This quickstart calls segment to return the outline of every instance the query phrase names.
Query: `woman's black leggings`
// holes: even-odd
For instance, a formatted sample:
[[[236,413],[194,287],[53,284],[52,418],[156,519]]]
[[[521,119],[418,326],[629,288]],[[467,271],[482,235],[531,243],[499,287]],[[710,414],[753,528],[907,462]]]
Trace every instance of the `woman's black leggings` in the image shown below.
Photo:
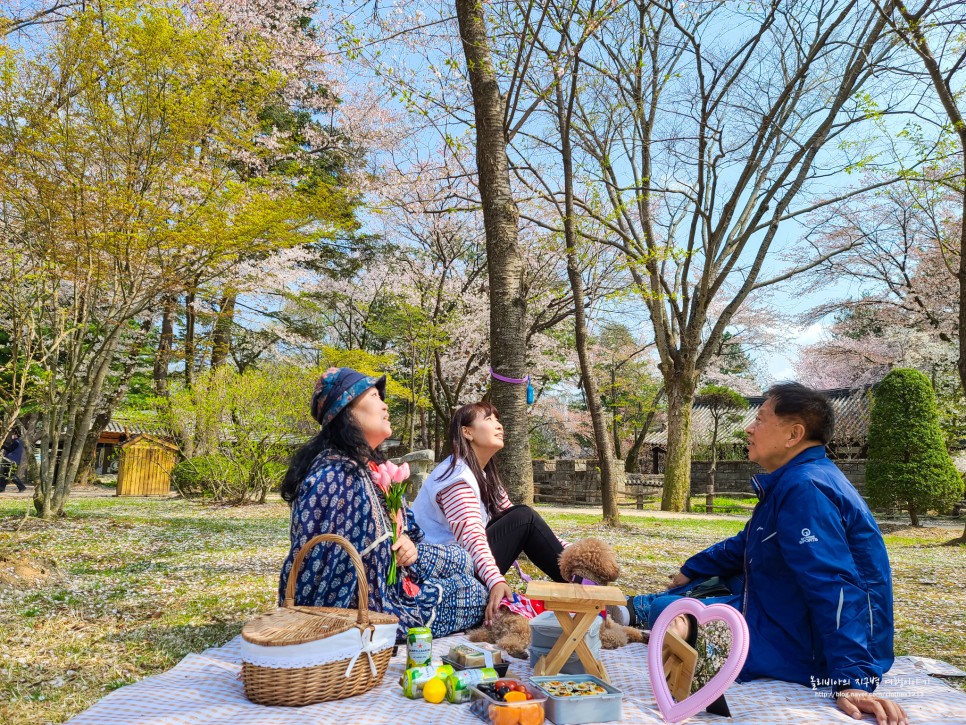
[[[522,551],[531,561],[555,582],[564,582],[560,570],[558,560],[563,548],[558,538],[538,513],[528,506],[519,503],[505,510],[487,524],[486,533],[490,548],[500,572],[505,574]]]

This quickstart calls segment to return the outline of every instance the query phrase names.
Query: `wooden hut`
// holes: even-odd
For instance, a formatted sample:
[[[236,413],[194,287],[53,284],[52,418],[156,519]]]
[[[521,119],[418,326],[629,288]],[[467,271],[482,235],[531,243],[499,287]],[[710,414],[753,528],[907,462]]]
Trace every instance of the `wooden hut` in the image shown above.
[[[120,448],[116,496],[166,496],[170,495],[171,473],[177,461],[177,448],[174,444],[146,434],[140,434],[123,443]]]

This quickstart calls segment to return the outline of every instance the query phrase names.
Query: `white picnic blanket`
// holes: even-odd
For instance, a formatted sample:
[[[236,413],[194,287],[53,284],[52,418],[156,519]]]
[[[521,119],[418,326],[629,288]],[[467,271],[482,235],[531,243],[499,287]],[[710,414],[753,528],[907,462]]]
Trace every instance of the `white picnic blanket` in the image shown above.
[[[405,647],[393,658],[382,684],[364,695],[300,708],[265,707],[246,700],[240,676],[240,636],[221,647],[186,656],[174,669],[116,690],[70,721],[71,725],[450,725],[479,725],[480,721],[470,711],[468,705],[434,704],[406,699],[397,683],[405,665]],[[731,721],[702,712],[688,722],[722,725],[782,725],[855,723],[829,700],[807,687],[771,680],[760,680],[731,686],[726,695],[733,717]],[[966,693],[921,672],[908,659],[899,657],[877,692],[900,702],[914,725],[966,724]],[[620,649],[600,652],[613,684],[624,692],[622,723],[662,723],[649,683],[645,645],[632,644]],[[525,680],[532,674],[527,661],[513,660],[507,676]],[[456,636],[435,641],[434,652],[440,655],[464,637]]]

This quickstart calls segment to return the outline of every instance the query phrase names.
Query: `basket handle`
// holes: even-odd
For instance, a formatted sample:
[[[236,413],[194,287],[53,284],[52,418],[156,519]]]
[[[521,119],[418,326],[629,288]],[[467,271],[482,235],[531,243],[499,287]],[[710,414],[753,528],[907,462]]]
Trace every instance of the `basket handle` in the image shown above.
[[[310,539],[297,553],[292,566],[286,586],[283,608],[294,608],[294,598],[296,584],[303,560],[308,554],[310,550],[320,543],[327,542],[336,543],[346,551],[356,571],[358,590],[358,611],[357,624],[364,627],[369,625],[368,595],[369,589],[362,559],[353,545],[345,538],[336,534],[320,534]]]

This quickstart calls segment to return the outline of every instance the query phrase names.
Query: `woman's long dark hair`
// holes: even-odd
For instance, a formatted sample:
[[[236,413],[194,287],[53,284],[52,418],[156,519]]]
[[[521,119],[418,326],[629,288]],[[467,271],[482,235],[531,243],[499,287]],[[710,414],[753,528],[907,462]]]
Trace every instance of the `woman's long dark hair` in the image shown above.
[[[482,502],[486,510],[491,517],[496,515],[499,510],[500,491],[503,487],[494,456],[481,471],[479,461],[468,440],[463,436],[462,428],[469,426],[480,417],[493,416],[499,420],[498,410],[488,402],[478,402],[462,406],[455,411],[451,420],[449,432],[449,441],[452,448],[452,458],[449,466],[442,476],[449,476],[460,461],[464,461],[474,475],[478,483]]]
[[[369,461],[383,462],[382,456],[370,446],[347,406],[336,415],[324,428],[297,451],[290,460],[288,469],[280,488],[281,496],[285,501],[291,503],[297,498],[300,485],[318,454],[326,450],[332,450],[345,455],[365,469]]]

